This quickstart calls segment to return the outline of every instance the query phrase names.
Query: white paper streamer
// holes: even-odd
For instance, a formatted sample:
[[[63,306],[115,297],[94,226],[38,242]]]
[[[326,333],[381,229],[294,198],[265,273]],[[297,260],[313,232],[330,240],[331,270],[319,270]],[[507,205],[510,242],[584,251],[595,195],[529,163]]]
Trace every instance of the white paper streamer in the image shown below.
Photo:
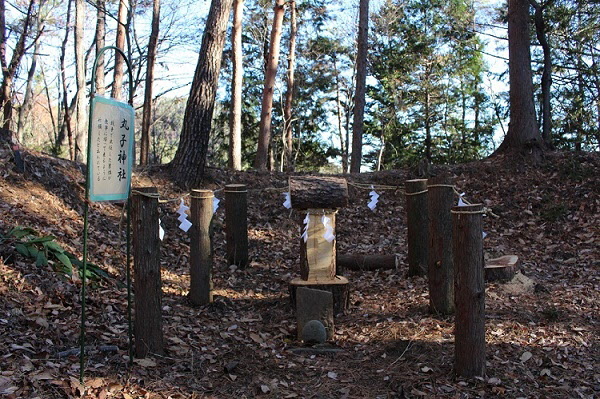
[[[331,225],[331,218],[330,218],[325,215],[323,215],[322,220],[322,222],[325,228],[325,232],[324,233],[323,238],[329,242],[331,242],[335,239],[335,235],[333,233],[333,228]]]
[[[486,238],[488,234],[486,232],[482,232],[482,238],[485,239]]]
[[[464,193],[460,194],[459,193],[459,198],[457,206],[467,206],[467,204],[463,201],[462,197],[466,194]]]
[[[185,232],[187,232],[192,225],[192,224],[189,220],[185,219],[186,220],[183,220],[179,226],[179,228]]]
[[[376,192],[374,191],[373,186],[371,186],[372,190],[369,194],[371,196],[370,201],[367,205],[371,211],[374,211],[377,205],[379,196],[381,196]]]
[[[220,200],[218,198],[214,197],[213,200],[213,213],[214,215],[219,207]]]
[[[179,215],[178,220],[180,223],[179,228],[185,232],[187,232],[192,225],[192,223],[187,219],[187,215],[186,213],[189,209],[189,207],[185,205],[183,198],[181,198],[179,207],[177,211],[177,212],[180,216]]]
[[[283,194],[285,198],[285,201],[283,202],[283,206],[288,209],[290,209],[292,205],[291,204],[291,200],[290,193],[288,192],[284,193]]]
[[[308,213],[307,212],[305,219],[303,220],[304,226],[303,233],[301,236],[304,240],[305,244],[307,242],[308,238],[308,230],[310,219],[310,217]]]
[[[159,217],[159,239],[162,241],[164,238],[165,232],[162,226],[162,223]]]

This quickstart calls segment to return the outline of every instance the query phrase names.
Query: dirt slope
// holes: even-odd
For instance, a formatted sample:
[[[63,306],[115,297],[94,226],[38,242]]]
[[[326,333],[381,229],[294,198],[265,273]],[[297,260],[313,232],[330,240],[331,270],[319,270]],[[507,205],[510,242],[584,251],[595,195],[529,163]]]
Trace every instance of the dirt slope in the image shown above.
[[[162,244],[164,330],[167,355],[137,362],[128,369],[126,291],[123,287],[125,256],[120,206],[93,203],[90,216],[90,260],[114,276],[88,288],[87,341],[91,346],[86,365],[85,398],[174,398],[311,397],[315,398],[470,397],[592,398],[600,396],[599,349],[600,257],[600,157],[596,154],[549,154],[541,165],[534,166],[502,158],[437,169],[452,174],[458,188],[470,202],[483,202],[500,218],[484,218],[486,258],[512,253],[522,258],[522,273],[535,281],[534,289],[527,291],[490,283],[486,288],[487,378],[464,381],[453,376],[453,317],[440,318],[427,312],[427,282],[424,278],[406,279],[406,246],[405,203],[401,190],[383,189],[375,213],[366,208],[369,196],[363,184],[402,186],[412,171],[393,171],[349,176],[351,201],[337,216],[337,240],[339,253],[398,253],[403,263],[398,271],[347,272],[353,288],[349,313],[336,319],[335,345],[344,351],[325,355],[296,354],[291,350],[302,345],[295,341],[295,319],[288,300],[287,282],[298,274],[299,232],[294,216],[281,205],[288,178],[283,174],[238,173],[211,169],[206,187],[217,190],[229,183],[247,183],[251,268],[240,272],[225,262],[224,208],[216,212],[214,277],[217,299],[212,305],[192,309],[186,299],[189,280],[187,235],[177,229],[176,210],[181,196],[190,201],[159,167],[136,171],[135,186],[157,186],[163,198],[173,200],[161,204],[161,218],[167,234]],[[0,245],[0,396],[11,398],[61,398],[80,397],[78,356],[60,354],[78,346],[80,311],[80,280],[67,278],[20,255],[8,241]],[[55,236],[60,246],[81,257],[84,178],[78,165],[35,152],[25,153],[26,173],[14,172],[8,151],[0,150],[0,235],[17,225],[31,227],[43,234]],[[101,346],[116,346],[118,351],[100,351]]]

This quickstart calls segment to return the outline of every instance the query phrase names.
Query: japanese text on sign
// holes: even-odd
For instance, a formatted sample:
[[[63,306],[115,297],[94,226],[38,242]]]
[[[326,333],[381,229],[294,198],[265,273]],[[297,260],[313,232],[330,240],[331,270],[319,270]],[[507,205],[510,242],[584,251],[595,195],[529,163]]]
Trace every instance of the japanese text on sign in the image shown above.
[[[124,200],[128,197],[131,178],[133,143],[134,109],[127,104],[101,97],[95,97],[92,101],[92,117],[90,124],[91,144],[88,155],[90,171],[88,184],[90,189],[89,200],[94,201],[113,201]]]

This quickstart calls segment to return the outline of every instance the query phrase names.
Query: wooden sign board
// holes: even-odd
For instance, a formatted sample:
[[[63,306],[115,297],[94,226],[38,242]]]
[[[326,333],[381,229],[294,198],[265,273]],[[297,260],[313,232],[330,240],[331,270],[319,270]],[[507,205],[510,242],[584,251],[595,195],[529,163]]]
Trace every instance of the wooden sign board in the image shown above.
[[[121,201],[128,199],[131,179],[135,123],[134,118],[134,109],[129,105],[112,99],[101,97],[95,97],[91,103],[92,110],[90,124],[90,146],[88,150],[89,174],[89,200],[94,201]]]

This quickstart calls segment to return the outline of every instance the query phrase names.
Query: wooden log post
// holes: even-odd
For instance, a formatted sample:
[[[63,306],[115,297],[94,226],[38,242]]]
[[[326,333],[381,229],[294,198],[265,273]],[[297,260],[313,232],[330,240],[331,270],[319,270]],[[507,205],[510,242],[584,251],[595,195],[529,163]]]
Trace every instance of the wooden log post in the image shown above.
[[[363,271],[386,270],[397,270],[399,266],[399,258],[396,254],[386,255],[388,254],[373,255],[351,254],[336,254],[336,269],[338,273],[342,273],[344,270]]]
[[[249,261],[248,248],[247,213],[247,190],[246,185],[240,184],[231,184],[225,186],[225,214],[227,253],[227,260],[230,265],[235,265],[242,269],[246,267]]]
[[[135,298],[134,302],[135,314],[134,324],[135,346],[135,356],[141,358],[146,357],[149,353],[158,354],[164,354],[164,345],[162,327],[162,293],[160,259],[158,192],[156,187],[134,188],[132,198],[132,216],[134,271],[134,286]]]
[[[464,377],[485,376],[485,298],[482,227],[482,217],[483,209],[482,204],[452,208],[453,230],[453,255],[455,270],[455,304],[456,308],[455,325],[455,370],[457,375]]]
[[[454,200],[454,191],[449,179],[442,177],[436,177],[428,180],[428,198],[429,232],[428,273],[429,296],[430,302],[430,312],[438,314],[451,314],[454,310],[454,277],[452,247],[452,223],[451,210]]]
[[[329,177],[294,176],[289,178],[290,200],[293,209],[299,210],[299,221],[301,235],[304,229],[304,219],[308,217],[307,241],[301,238],[300,271],[301,277],[292,280],[289,285],[291,302],[295,306],[296,290],[300,287],[305,287],[329,291],[333,296],[335,313],[343,313],[349,304],[348,281],[345,277],[336,275],[336,262],[335,219],[336,208],[348,205],[348,191],[347,182],[344,178]],[[333,235],[333,239],[329,240],[325,238],[326,232]]]
[[[192,304],[196,306],[204,305],[212,302],[213,297],[212,266],[213,260],[212,256],[211,225],[213,214],[213,201],[214,195],[211,190],[206,190],[194,189],[191,193],[191,207],[190,205],[192,227],[190,233],[190,287],[189,298]]]
[[[428,220],[427,183],[427,179],[414,179],[405,182],[406,201],[407,223],[408,235],[407,239],[408,245],[408,276],[426,276],[428,268],[429,218]]]

